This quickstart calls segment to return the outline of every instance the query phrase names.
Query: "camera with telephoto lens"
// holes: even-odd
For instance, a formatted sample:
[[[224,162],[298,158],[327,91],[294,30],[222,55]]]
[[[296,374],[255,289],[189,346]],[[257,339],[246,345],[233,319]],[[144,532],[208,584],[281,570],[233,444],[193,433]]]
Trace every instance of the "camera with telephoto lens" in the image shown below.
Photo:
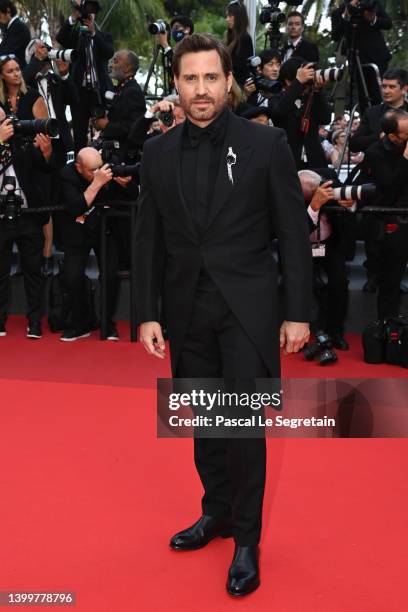
[[[170,28],[169,24],[165,21],[161,19],[160,19],[155,22],[151,22],[148,26],[148,32],[153,35],[161,34],[165,34],[166,32],[170,32]]]
[[[334,82],[341,81],[344,75],[344,67],[337,68],[333,68],[321,69],[316,69],[315,74],[316,78],[322,77],[322,78],[325,83],[330,82]]]
[[[76,61],[78,55],[76,49],[53,49],[50,47],[48,47],[48,60],[61,60],[67,63],[72,63]]]
[[[9,115],[7,118],[11,120],[14,130],[14,135],[27,136],[34,136],[38,134],[44,134],[51,137],[56,137],[59,133],[59,128],[57,119],[52,118],[46,119],[21,120],[13,115]]]
[[[268,6],[263,7],[260,12],[259,19],[261,24],[279,24],[284,22],[286,18],[285,14],[279,9],[280,1],[268,0]],[[302,3],[301,1],[290,0],[289,4],[296,6]]]
[[[340,187],[333,188],[333,195],[332,199],[337,201],[342,200],[349,200],[364,201],[369,199],[373,197],[376,192],[376,188],[375,184],[371,183],[359,185],[348,185]]]
[[[318,331],[316,334],[316,343],[312,344],[307,344],[302,350],[306,360],[310,361],[317,359],[321,366],[322,366],[337,362],[338,358],[333,348],[332,342],[328,334],[323,331]]]
[[[252,56],[247,59],[247,64],[251,74],[250,80],[254,81],[257,91],[261,91],[272,94],[277,93],[281,90],[282,86],[279,80],[275,81],[266,78],[258,74],[257,69],[261,64],[261,58],[258,56]]]
[[[23,199],[15,193],[16,189],[16,177],[10,176],[5,176],[3,184],[3,189],[8,193],[0,195],[0,216],[4,216],[7,221],[14,222],[21,214],[21,208],[23,203]]]
[[[100,146],[100,150],[103,164],[109,164],[112,171],[113,177],[123,177],[132,176],[133,178],[138,176],[140,164],[124,164],[120,162],[120,145],[119,141],[113,140],[108,140],[96,143],[96,146]]]
[[[71,0],[71,6],[80,13],[80,21],[89,19],[91,14],[96,14],[100,12],[101,8],[100,3],[96,0],[81,0],[79,4],[74,0]]]

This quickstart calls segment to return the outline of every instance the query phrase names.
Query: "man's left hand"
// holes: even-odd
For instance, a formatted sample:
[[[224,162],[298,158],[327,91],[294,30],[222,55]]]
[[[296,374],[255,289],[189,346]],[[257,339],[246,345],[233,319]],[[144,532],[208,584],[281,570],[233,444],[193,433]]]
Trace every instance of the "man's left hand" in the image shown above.
[[[40,149],[41,152],[46,161],[49,161],[52,153],[52,144],[51,139],[49,136],[40,133],[35,137],[34,142],[35,147]]]
[[[351,208],[355,203],[355,201],[353,200],[339,200],[338,203],[341,206],[345,208]]]
[[[107,124],[108,126],[109,120],[105,117],[103,118],[99,118],[94,120],[93,123],[94,127],[98,130],[101,131],[106,128]]]
[[[132,178],[132,176],[128,176],[124,177],[114,177],[114,182],[115,182],[120,185],[120,186],[125,188],[131,182]]]
[[[280,329],[280,348],[283,349],[286,354],[299,352],[309,340],[310,334],[309,323],[303,322],[298,322],[284,321]]]
[[[365,20],[369,22],[370,24],[375,22],[377,15],[375,11],[371,11],[365,10],[363,14]]]
[[[325,82],[322,76],[321,75],[317,76],[316,74],[314,82],[314,88],[315,92],[319,92],[323,87],[325,83]]]

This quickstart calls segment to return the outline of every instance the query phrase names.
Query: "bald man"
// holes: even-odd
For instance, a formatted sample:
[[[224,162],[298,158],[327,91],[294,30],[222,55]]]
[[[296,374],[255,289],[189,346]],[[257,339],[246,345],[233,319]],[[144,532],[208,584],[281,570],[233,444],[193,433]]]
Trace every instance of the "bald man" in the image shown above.
[[[90,251],[94,249],[100,266],[100,210],[96,205],[102,202],[137,198],[138,190],[131,177],[113,178],[112,171],[109,165],[103,163],[100,153],[93,148],[87,147],[80,150],[75,161],[64,167],[60,174],[62,181],[63,204],[67,210],[65,214],[64,242],[65,246],[64,269],[64,280],[66,289],[69,294],[72,307],[72,326],[65,330],[60,339],[65,342],[71,342],[89,336],[91,332],[91,317],[85,301],[84,283],[85,279],[85,271]],[[115,311],[118,291],[118,265],[117,244],[112,234],[108,229],[107,236],[107,247],[108,251],[106,275],[108,290],[108,308],[109,326],[107,340],[118,340],[119,336],[113,319]]]

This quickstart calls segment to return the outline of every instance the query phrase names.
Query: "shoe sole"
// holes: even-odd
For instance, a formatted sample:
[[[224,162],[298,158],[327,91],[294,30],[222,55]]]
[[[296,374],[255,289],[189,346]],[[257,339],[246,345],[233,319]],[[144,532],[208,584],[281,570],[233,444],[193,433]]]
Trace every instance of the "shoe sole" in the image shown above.
[[[32,339],[41,339],[42,337],[42,335],[30,334],[27,333],[27,338]]]
[[[228,538],[233,537],[233,536],[232,532],[224,532],[226,533],[219,534],[209,539],[204,543],[196,546],[186,547],[179,546],[173,545],[170,543],[169,545],[171,549],[180,552],[187,551],[185,552],[191,551],[198,550],[205,547],[205,546],[213,540],[218,537],[220,537],[224,539]]]
[[[112,341],[119,341],[119,337],[115,337],[109,336],[105,339],[107,340]]]
[[[65,338],[61,337],[60,340],[60,341],[67,342],[72,342],[77,340],[80,339],[88,337],[92,334],[90,332],[76,337],[74,338]]]

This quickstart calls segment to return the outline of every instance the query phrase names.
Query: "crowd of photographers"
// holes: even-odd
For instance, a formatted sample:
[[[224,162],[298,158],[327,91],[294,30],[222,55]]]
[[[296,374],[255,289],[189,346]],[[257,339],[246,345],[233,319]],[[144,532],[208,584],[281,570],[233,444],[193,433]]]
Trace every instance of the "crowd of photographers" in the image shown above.
[[[26,24],[18,16],[14,2],[0,0],[0,24],[4,33],[0,45],[0,251],[0,336],[6,334],[7,305],[13,243],[17,244],[28,303],[27,337],[40,338],[43,277],[53,271],[52,248],[64,251],[63,272],[65,299],[69,301],[69,322],[65,323],[61,340],[71,341],[90,335],[92,318],[85,288],[85,270],[91,249],[101,260],[101,204],[138,200],[138,165],[146,141],[186,120],[174,88],[172,66],[174,44],[194,32],[194,24],[188,16],[176,16],[168,23],[161,19],[150,24],[148,30],[156,39],[156,59],[162,58],[165,95],[148,103],[135,77],[140,65],[137,54],[129,50],[115,50],[111,35],[97,24],[100,3],[92,0],[71,0],[71,14],[55,35],[54,49],[43,40],[33,39]],[[354,258],[356,235],[365,238],[367,279],[365,291],[378,291],[378,317],[397,316],[403,276],[408,259],[408,215],[358,215],[360,208],[368,203],[383,207],[403,208],[407,206],[408,132],[408,72],[403,68],[387,68],[391,57],[381,31],[393,26],[379,2],[348,0],[332,13],[332,37],[338,44],[337,67],[320,66],[319,47],[305,37],[305,20],[297,9],[284,16],[277,1],[270,0],[260,13],[260,22],[266,25],[264,49],[257,55],[248,31],[248,15],[241,0],[232,0],[226,7],[226,43],[233,59],[234,83],[228,101],[231,111],[249,120],[284,129],[297,166],[308,213],[318,299],[322,284],[327,297],[318,325],[328,333],[334,348],[348,349],[344,334],[348,297],[347,262]],[[120,272],[129,268],[129,224],[122,219],[110,219],[107,228],[108,339],[119,339],[114,319]],[[351,91],[343,99],[349,114],[333,114],[332,92],[343,85],[347,71]],[[65,211],[28,214],[29,209],[63,204]],[[354,186],[344,189],[339,178],[346,165]],[[350,110],[358,100],[358,112],[350,116]],[[320,275],[322,268],[327,276],[327,284]],[[66,119],[69,106],[71,121]]]

